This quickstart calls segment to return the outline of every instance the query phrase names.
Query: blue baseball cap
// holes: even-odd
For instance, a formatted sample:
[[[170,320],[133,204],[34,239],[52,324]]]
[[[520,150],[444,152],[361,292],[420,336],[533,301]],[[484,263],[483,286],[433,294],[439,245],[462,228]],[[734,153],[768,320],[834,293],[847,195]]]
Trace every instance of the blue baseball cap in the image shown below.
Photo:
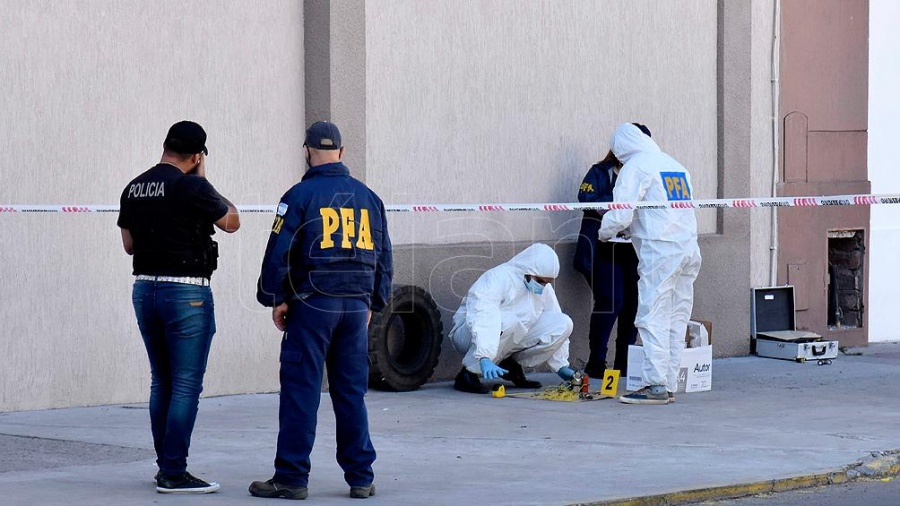
[[[337,126],[332,123],[325,121],[318,121],[310,126],[306,132],[306,139],[303,145],[310,148],[322,150],[336,150],[342,148],[341,135]]]

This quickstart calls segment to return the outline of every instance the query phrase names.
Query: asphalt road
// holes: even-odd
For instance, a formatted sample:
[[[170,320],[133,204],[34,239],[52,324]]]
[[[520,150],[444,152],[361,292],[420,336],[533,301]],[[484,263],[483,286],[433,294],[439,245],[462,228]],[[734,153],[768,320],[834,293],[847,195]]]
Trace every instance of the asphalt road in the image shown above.
[[[838,485],[798,490],[773,494],[768,494],[744,498],[698,503],[705,506],[720,505],[749,506],[894,506],[900,505],[900,477],[884,481],[860,481]]]

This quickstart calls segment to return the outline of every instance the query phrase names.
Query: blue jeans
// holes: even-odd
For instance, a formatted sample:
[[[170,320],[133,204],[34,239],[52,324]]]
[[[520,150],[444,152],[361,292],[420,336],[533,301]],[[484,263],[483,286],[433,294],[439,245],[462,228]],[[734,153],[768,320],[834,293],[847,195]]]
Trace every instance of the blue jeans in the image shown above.
[[[133,288],[133,303],[138,323],[149,359],[151,371],[151,385],[149,405],[152,432],[159,468],[164,475],[178,475],[186,472],[188,452],[212,338],[216,330],[211,288],[186,284],[162,282],[136,281]]]
[[[366,406],[364,400],[368,384],[368,338],[366,322],[368,308],[366,302],[360,299],[315,295],[303,300],[290,302],[287,318],[287,330],[282,341],[280,378],[281,387],[278,436],[274,479],[281,484],[306,487],[311,466],[310,455],[314,443],[324,367],[327,363],[329,389],[336,421],[337,461],[344,472],[344,479],[351,486],[367,486],[373,482],[374,475],[372,467],[376,454],[370,439]]]

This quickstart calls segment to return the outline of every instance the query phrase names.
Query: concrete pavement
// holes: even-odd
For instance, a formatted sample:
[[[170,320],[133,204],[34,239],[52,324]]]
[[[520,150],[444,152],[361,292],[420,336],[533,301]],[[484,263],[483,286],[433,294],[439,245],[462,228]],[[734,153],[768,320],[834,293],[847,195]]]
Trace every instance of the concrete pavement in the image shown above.
[[[379,457],[375,465],[378,493],[368,504],[398,505],[523,504],[557,505],[606,502],[639,497],[674,498],[677,491],[740,490],[739,484],[803,482],[798,477],[829,475],[880,451],[900,449],[900,399],[895,390],[900,381],[900,344],[878,344],[854,350],[862,355],[840,355],[830,367],[751,357],[714,360],[712,392],[680,394],[675,404],[663,406],[631,406],[612,400],[568,403],[465,394],[454,391],[448,383],[430,384],[413,393],[371,392],[368,398],[372,436]],[[219,492],[206,496],[164,496],[156,493],[152,480],[155,469],[146,405],[122,405],[0,414],[0,505],[191,504],[259,505],[271,501],[248,496],[249,482],[271,478],[277,423],[277,394],[262,394],[202,399],[189,462],[190,472],[223,485]],[[327,393],[322,402],[308,503],[344,504],[351,500],[334,457],[333,417]],[[546,384],[558,383],[553,374],[531,374]]]

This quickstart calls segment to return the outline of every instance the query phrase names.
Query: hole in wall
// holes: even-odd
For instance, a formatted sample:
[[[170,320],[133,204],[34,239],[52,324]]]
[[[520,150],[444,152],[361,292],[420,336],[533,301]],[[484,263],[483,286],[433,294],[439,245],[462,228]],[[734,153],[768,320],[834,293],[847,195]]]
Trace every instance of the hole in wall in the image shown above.
[[[828,298],[828,325],[830,329],[853,328],[858,328],[862,327],[864,309],[863,305],[865,240],[863,230],[838,230],[828,232],[828,269],[829,275]]]

